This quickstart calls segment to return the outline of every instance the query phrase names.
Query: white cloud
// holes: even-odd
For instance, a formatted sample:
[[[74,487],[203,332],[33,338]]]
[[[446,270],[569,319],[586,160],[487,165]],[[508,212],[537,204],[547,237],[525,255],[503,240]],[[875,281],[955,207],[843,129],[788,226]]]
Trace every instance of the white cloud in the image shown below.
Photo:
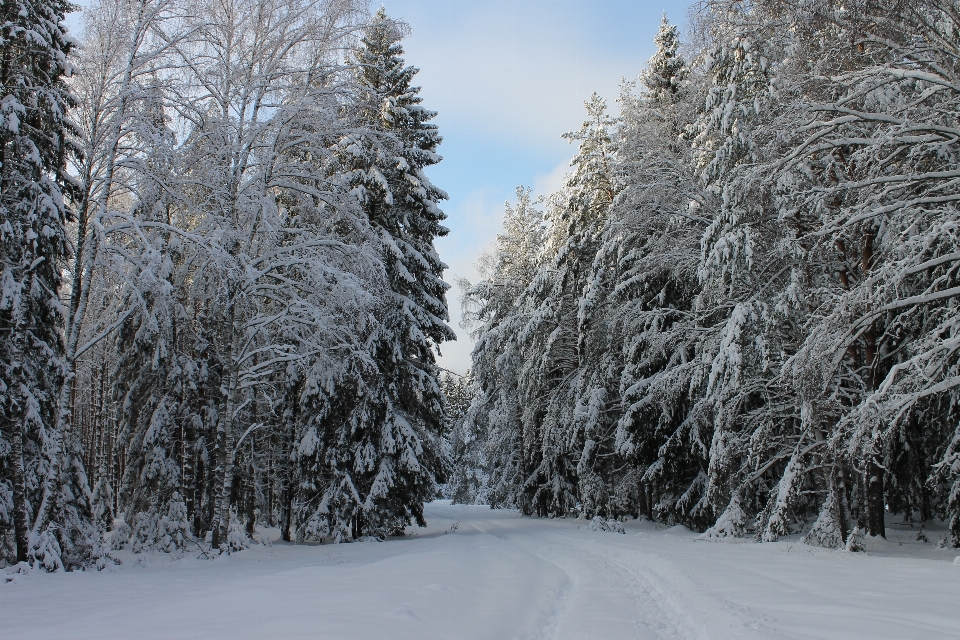
[[[554,169],[547,173],[538,175],[535,179],[532,186],[533,192],[535,196],[547,196],[559,190],[563,185],[566,176],[570,173],[571,169],[569,160],[564,160],[555,166]]]
[[[429,105],[440,112],[439,124],[455,121],[457,128],[467,128],[509,141],[515,145],[556,145],[557,138],[563,132],[577,128],[584,116],[582,102],[595,90],[614,102],[622,77],[636,77],[644,60],[611,58],[609,53],[589,46],[577,15],[589,9],[589,3],[488,1],[468,3],[452,2],[445,6],[427,2],[403,2],[399,0],[386,6],[397,5],[397,15],[409,18],[414,32],[405,43],[409,60],[422,69],[418,79]]]

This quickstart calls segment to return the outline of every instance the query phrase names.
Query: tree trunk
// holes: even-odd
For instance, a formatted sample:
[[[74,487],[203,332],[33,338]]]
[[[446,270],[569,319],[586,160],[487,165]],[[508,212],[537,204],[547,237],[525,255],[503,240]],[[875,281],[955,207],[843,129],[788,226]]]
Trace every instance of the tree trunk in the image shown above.
[[[111,504],[111,516],[114,517],[119,513],[119,489],[117,479],[117,454],[116,450],[117,430],[117,421],[115,418],[115,414],[111,413],[109,424],[109,436],[108,440],[105,444],[106,468],[106,482],[110,484],[112,501]]]
[[[22,449],[22,428],[18,425],[13,437],[11,454],[13,462],[13,477],[14,519],[16,550],[16,557],[18,562],[26,562],[28,558],[29,540],[29,516],[27,508],[24,468]]]
[[[270,526],[276,526],[276,519],[274,515],[274,485],[273,462],[273,451],[271,450],[268,462],[267,485],[266,508],[267,516],[267,520]]]
[[[255,509],[256,498],[255,477],[252,460],[251,462],[247,480],[246,512],[247,519],[246,528],[247,535],[252,538],[255,534],[256,518],[256,507]],[[251,439],[251,450],[253,444]]]
[[[840,529],[840,537],[844,544],[845,544],[851,532],[850,525],[849,500],[845,474],[841,466],[842,463],[834,460],[834,465],[830,473],[830,477],[831,489],[834,495],[837,523]]]
[[[872,536],[885,536],[884,513],[885,515],[884,476],[879,442],[874,442],[875,450],[867,461],[865,472],[866,522],[868,533]],[[877,387],[876,357],[877,353],[877,337],[873,326],[863,333],[864,349],[864,369],[865,383],[869,392],[875,391]],[[874,231],[868,227],[864,232],[861,265],[862,274],[865,279],[872,266],[874,249]]]
[[[196,462],[196,431],[192,414],[188,416],[182,426],[182,463],[181,490],[186,508],[188,521],[195,521],[196,510],[195,506],[196,484],[195,474]],[[194,525],[193,534],[199,536],[199,531]]]
[[[657,502],[656,483],[647,483],[647,517],[652,521],[654,518],[654,506]]]
[[[292,503],[293,497],[293,491],[288,481],[283,490],[283,505],[281,533],[282,540],[286,542],[291,542]]]
[[[194,448],[193,444],[194,440],[192,427],[186,427],[182,442],[183,450],[183,466],[181,484],[182,493],[187,513],[187,517],[188,521],[193,519],[195,512],[195,480],[194,471],[195,467],[194,458]],[[194,529],[195,536],[198,532]]]
[[[647,490],[646,483],[639,481],[638,484],[638,509],[637,507],[638,516],[646,516],[648,513],[648,509]]]
[[[228,395],[225,410],[219,417],[218,426],[218,441],[220,448],[217,462],[215,487],[219,488],[219,498],[215,510],[212,541],[214,548],[218,547],[226,541],[229,526],[230,504],[232,489],[234,458],[234,442],[233,415],[238,405],[238,365],[234,362],[232,352],[229,359],[228,388]]]
[[[196,455],[197,465],[192,491],[193,503],[193,529],[195,535],[200,536],[203,534],[203,526],[204,522],[203,513],[203,501],[204,491],[203,491],[205,471],[203,460],[199,455]]]
[[[866,522],[869,535],[885,537],[885,528],[884,517],[885,513],[884,494],[884,471],[878,460],[876,455],[872,455],[866,464],[866,492],[867,514]]]
[[[216,465],[214,469],[214,486],[211,497],[213,516],[211,526],[213,547],[217,548],[226,541],[229,527],[230,505],[232,489],[234,458],[234,414],[238,405],[239,387],[239,364],[236,359],[238,354],[236,328],[236,311],[233,305],[236,292],[230,286],[227,298],[230,302],[227,324],[229,328],[229,350],[225,359],[227,369],[225,373],[227,388],[226,405],[218,417],[217,436]]]

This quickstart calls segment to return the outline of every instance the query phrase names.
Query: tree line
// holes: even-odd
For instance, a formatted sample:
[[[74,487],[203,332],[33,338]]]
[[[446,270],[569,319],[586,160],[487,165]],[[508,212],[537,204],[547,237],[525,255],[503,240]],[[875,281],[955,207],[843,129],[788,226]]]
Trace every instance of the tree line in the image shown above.
[[[687,525],[711,536],[752,536],[766,542],[799,532],[809,544],[857,549],[866,535],[884,535],[885,517],[914,522],[925,540],[924,522],[942,518],[950,529],[940,543],[960,546],[960,234],[960,11],[954,0],[814,0],[709,0],[693,9],[687,44],[664,17],[655,54],[637,82],[623,86],[617,118],[595,94],[586,104],[588,120],[568,138],[579,146],[562,190],[542,200],[519,188],[495,247],[480,260],[481,282],[461,284],[476,342],[469,385],[473,399],[452,434],[456,468],[450,493],[456,500],[519,508],[526,514],[648,518]]]
[[[258,524],[280,527],[284,540],[344,540],[393,534],[423,520],[423,503],[434,498],[449,469],[443,438],[445,412],[435,359],[435,346],[452,338],[435,238],[447,234],[439,204],[447,195],[428,181],[423,169],[438,162],[439,133],[413,82],[417,69],[405,64],[401,42],[409,28],[357,0],[101,0],[84,11],[81,48],[62,24],[71,6],[64,0],[16,0],[3,4],[0,118],[0,337],[0,551],[3,561],[54,570],[107,565],[110,549],[227,551],[249,545]]]

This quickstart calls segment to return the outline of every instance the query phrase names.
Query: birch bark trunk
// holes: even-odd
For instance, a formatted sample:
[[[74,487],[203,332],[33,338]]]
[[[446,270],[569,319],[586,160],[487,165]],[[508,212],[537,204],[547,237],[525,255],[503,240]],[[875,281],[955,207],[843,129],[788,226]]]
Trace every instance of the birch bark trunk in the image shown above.
[[[229,353],[227,355],[227,383],[228,387],[226,407],[219,417],[217,438],[219,447],[217,463],[215,470],[215,486],[220,493],[215,499],[216,504],[214,518],[212,525],[212,544],[216,549],[226,542],[229,527],[230,503],[232,488],[234,456],[234,435],[233,422],[238,400],[239,386],[238,381],[239,365],[235,357],[236,353],[235,313],[232,305],[229,317],[229,324],[231,332]]]

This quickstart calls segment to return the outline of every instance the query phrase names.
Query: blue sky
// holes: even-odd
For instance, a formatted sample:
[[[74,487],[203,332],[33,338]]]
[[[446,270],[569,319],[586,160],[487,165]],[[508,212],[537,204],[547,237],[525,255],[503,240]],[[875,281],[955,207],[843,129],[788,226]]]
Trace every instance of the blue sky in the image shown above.
[[[438,111],[436,121],[445,140],[439,151],[445,160],[428,171],[431,180],[451,196],[444,205],[451,234],[436,243],[441,257],[449,266],[448,283],[457,275],[476,282],[475,261],[500,230],[504,201],[513,199],[516,185],[530,186],[538,193],[549,193],[559,186],[575,149],[560,135],[579,128],[584,116],[583,102],[596,90],[614,109],[622,79],[633,80],[654,52],[653,39],[665,10],[672,22],[684,25],[691,1],[654,0],[384,0],[388,15],[408,21],[413,31],[405,43],[407,62],[421,68],[416,83],[422,86],[425,107]],[[452,324],[460,340],[442,345],[441,366],[462,374],[469,367],[472,344],[460,323],[459,290],[455,285],[448,296]]]

